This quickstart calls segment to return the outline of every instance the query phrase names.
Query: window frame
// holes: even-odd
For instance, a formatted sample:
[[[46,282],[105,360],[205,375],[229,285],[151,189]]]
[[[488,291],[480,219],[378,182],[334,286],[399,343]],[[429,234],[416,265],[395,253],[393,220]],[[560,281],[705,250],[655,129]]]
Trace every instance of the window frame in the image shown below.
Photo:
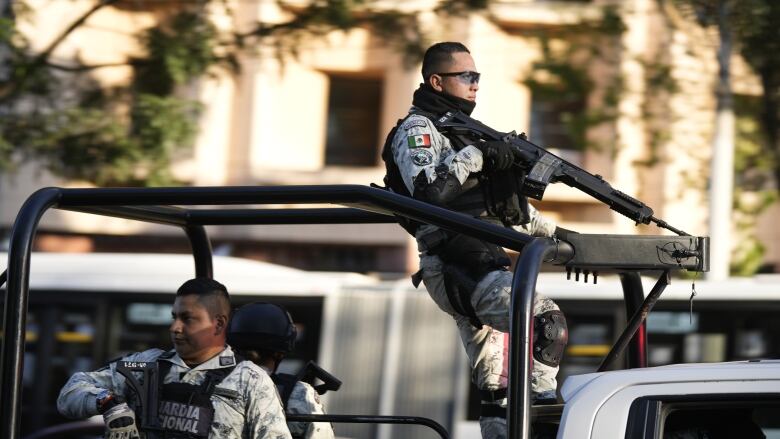
[[[357,169],[375,167],[381,165],[381,141],[383,140],[382,125],[384,107],[386,98],[385,93],[386,76],[372,72],[324,72],[328,79],[327,99],[325,105],[325,126],[323,147],[322,164],[323,168],[350,168]],[[366,84],[372,83],[371,88],[376,87],[377,97],[376,108],[376,117],[368,131],[372,131],[369,136],[373,135],[374,139],[370,140],[371,144],[364,147],[374,147],[370,154],[366,153],[367,149],[356,149],[347,148],[335,150],[332,146],[331,141],[332,137],[336,137],[338,133],[332,133],[330,123],[333,115],[334,95],[334,81],[339,83],[339,87],[347,83],[353,83],[362,81]],[[344,153],[350,151],[360,151],[366,155],[365,160],[359,160],[355,162],[343,161]]]
[[[716,407],[731,407],[735,404],[740,407],[755,407],[772,404],[780,404],[780,393],[735,393],[672,395],[659,395],[647,396],[635,399],[630,408],[625,437],[627,439],[662,439],[665,421],[672,412],[682,409]]]

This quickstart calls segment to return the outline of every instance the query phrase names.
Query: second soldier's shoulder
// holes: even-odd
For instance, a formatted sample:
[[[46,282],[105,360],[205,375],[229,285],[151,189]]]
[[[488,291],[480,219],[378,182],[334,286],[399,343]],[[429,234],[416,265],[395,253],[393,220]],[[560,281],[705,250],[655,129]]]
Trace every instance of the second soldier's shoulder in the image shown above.
[[[297,381],[293,389],[293,393],[298,392],[306,394],[316,393],[316,391],[312,385],[306,382],[302,381]]]
[[[297,404],[297,408],[301,408],[300,404],[303,403],[308,409],[303,410],[303,412],[312,412],[312,406],[316,407],[321,404],[320,398],[318,393],[313,386],[306,382],[298,381],[293,388],[289,399],[291,408]]]

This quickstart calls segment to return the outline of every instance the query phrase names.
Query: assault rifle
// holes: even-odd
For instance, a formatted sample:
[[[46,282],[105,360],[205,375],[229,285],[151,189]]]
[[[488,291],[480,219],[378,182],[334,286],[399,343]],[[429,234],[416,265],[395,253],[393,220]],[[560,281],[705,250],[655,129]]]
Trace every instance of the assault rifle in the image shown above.
[[[653,216],[653,210],[642,202],[614,188],[599,175],[594,175],[574,165],[529,141],[524,133],[518,134],[514,131],[507,133],[497,131],[459,111],[451,112],[446,113],[433,123],[442,131],[461,137],[468,144],[480,139],[485,140],[501,140],[513,146],[517,163],[525,173],[522,190],[523,194],[534,199],[541,200],[547,187],[551,183],[561,182],[580,190],[606,204],[613,210],[639,223],[646,224],[654,223],[681,236],[690,235]]]

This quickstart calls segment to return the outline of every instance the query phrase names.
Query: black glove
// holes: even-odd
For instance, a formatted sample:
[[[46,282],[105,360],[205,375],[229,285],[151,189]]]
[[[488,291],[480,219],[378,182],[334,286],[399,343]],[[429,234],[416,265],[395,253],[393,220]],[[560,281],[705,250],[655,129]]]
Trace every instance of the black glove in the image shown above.
[[[568,236],[573,234],[577,234],[579,233],[572,230],[570,230],[557,226],[554,232],[554,236],[559,239],[566,241],[568,241]]]
[[[483,142],[476,145],[483,152],[483,167],[495,170],[506,170],[510,168],[514,162],[515,157],[512,146],[500,140]]]

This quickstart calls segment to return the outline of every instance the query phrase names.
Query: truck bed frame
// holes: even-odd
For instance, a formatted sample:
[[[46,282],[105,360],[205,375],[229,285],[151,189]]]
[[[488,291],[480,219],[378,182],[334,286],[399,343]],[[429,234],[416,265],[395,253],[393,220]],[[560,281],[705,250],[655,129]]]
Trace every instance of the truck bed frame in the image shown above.
[[[101,188],[77,189],[53,187],[41,189],[30,196],[20,210],[11,233],[7,271],[0,276],[0,287],[7,278],[3,325],[3,340],[0,361],[0,437],[16,439],[19,433],[24,344],[29,290],[30,257],[34,238],[42,215],[51,208],[164,224],[182,228],[191,243],[196,276],[213,277],[211,245],[204,225],[394,223],[402,217],[472,236],[522,253],[514,269],[511,300],[508,438],[528,439],[531,405],[530,379],[533,332],[532,308],[538,274],[544,262],[564,267],[570,277],[598,280],[599,274],[614,273],[620,274],[628,316],[633,316],[599,369],[606,368],[627,349],[627,367],[647,366],[647,344],[644,319],[668,283],[671,270],[709,271],[709,238],[688,236],[652,236],[575,234],[566,241],[549,238],[537,238],[378,188],[358,185],[322,185],[313,186],[180,187],[176,188]],[[401,416],[383,420],[360,415],[341,415],[342,422],[401,422],[427,425],[444,438],[443,428],[433,420]],[[278,209],[258,207],[223,208],[214,206],[260,206],[268,204],[333,204],[341,207],[323,208],[288,208]],[[649,296],[644,296],[640,274],[648,272],[661,273]],[[337,415],[321,415],[336,420]]]

